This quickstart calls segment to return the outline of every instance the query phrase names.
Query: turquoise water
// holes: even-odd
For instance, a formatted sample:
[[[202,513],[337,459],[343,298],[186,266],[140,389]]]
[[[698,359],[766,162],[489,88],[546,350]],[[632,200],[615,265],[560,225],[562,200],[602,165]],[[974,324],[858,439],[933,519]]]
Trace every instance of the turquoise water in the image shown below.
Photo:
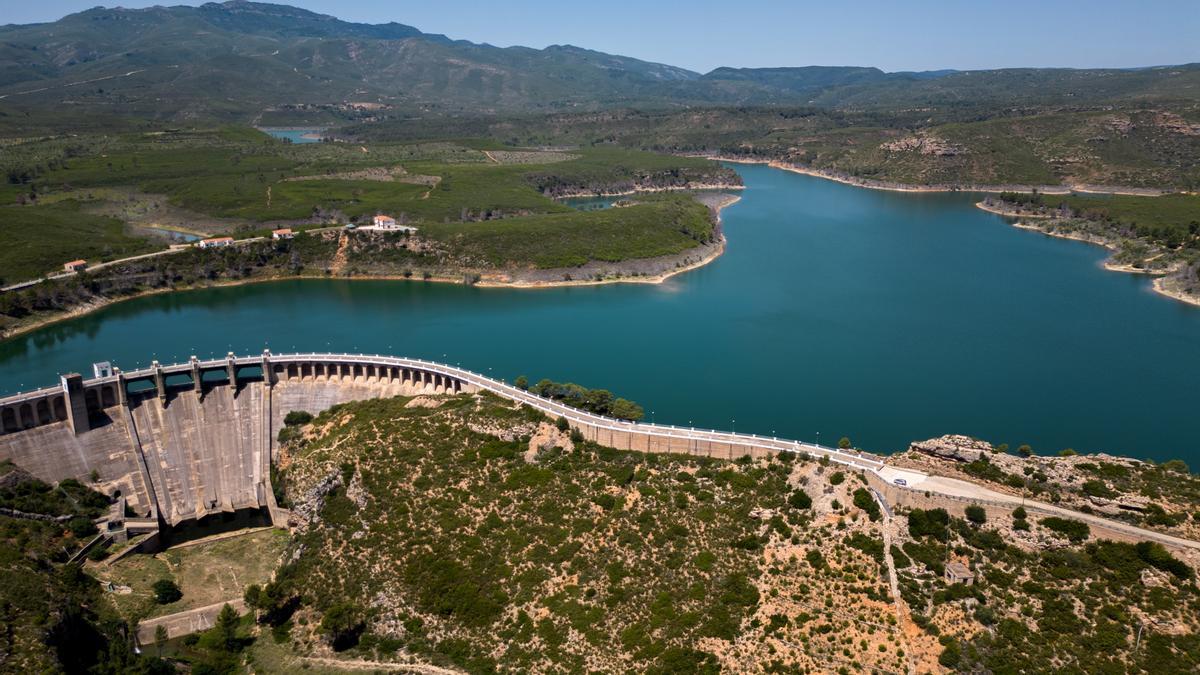
[[[304,129],[262,128],[259,130],[277,138],[286,139],[298,144],[315,143],[320,142],[319,139],[305,138],[306,134],[320,134],[324,129]]]
[[[601,210],[611,208],[613,203],[620,198],[616,197],[581,197],[577,198],[569,198],[561,200],[561,202],[575,209],[583,211],[588,211]]]
[[[199,241],[200,237],[195,235],[162,228],[151,227],[147,226],[144,229],[164,236],[174,241],[187,242]]]
[[[0,344],[0,391],[50,385],[59,371],[89,370],[92,361],[109,360],[124,367],[237,351],[342,350],[406,355],[445,361],[508,379],[524,374],[604,387],[643,403],[657,422],[722,428],[822,441],[848,435],[860,446],[882,452],[903,449],[910,440],[958,432],[1051,453],[1066,447],[1163,459],[1179,457],[1199,466],[1200,310],[1150,293],[1146,279],[1101,270],[1102,249],[1012,228],[999,217],[973,208],[971,195],[890,193],[860,189],[758,166],[743,166],[745,197],[723,213],[729,250],[714,263],[655,286],[634,284],[537,290],[486,289],[415,282],[291,281],[179,293],[134,300]]]

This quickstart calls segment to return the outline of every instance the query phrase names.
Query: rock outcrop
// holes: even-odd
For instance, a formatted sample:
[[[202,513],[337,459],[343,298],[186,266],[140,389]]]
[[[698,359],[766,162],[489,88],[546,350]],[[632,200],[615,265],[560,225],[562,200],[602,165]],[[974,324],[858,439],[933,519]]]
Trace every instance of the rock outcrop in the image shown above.
[[[965,150],[938,137],[921,135],[902,138],[894,141],[886,142],[880,145],[881,149],[892,152],[917,152],[923,155],[943,157],[950,157],[965,154]]]
[[[994,452],[993,446],[987,442],[962,435],[946,435],[941,437],[924,441],[913,442],[908,449],[936,457],[967,463],[979,460],[986,453]]]

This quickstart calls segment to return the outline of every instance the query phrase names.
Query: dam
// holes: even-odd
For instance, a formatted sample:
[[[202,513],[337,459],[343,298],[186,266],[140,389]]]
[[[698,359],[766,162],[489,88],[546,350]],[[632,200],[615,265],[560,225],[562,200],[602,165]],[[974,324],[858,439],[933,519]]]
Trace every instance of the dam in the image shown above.
[[[0,399],[0,455],[49,483],[69,478],[89,480],[113,496],[119,496],[133,515],[124,524],[138,532],[245,509],[266,510],[275,520],[279,514],[270,485],[270,463],[278,430],[291,410],[319,412],[339,403],[367,398],[402,395],[455,393],[477,389],[458,378],[413,365],[382,364],[364,357],[295,358],[273,360],[269,352],[258,357],[200,361],[164,366],[159,364],[127,373],[114,368],[86,381],[78,374],[61,375],[59,386]]]
[[[430,362],[392,357],[342,354],[273,355],[268,350],[258,356],[238,356],[165,365],[153,361],[149,367],[127,372],[98,363],[96,376],[87,380],[77,373],[60,375],[60,385],[0,398],[0,455],[48,483],[70,478],[87,481],[121,502],[123,514],[113,514],[107,533],[120,538],[248,509],[262,511],[278,524],[285,524],[287,514],[276,505],[269,476],[278,433],[288,412],[301,410],[315,414],[341,403],[379,397],[452,394],[487,390],[567,419],[591,440],[622,449],[728,457],[792,450],[795,442],[624,422],[586,413],[467,370]],[[845,463],[871,468],[883,465],[878,459],[832,451]]]
[[[772,437],[618,420],[582,411],[472,371],[435,362],[380,355],[313,353],[274,355],[268,350],[257,356],[236,356],[163,365],[153,361],[149,367],[126,372],[99,363],[93,379],[74,373],[61,375],[59,385],[0,398],[0,459],[6,459],[48,483],[73,478],[88,482],[114,499],[115,506],[98,536],[124,542],[130,535],[149,535],[138,546],[155,546],[158,534],[214,516],[258,511],[278,526],[287,526],[291,514],[277,505],[271,483],[271,462],[276,458],[278,434],[289,411],[317,414],[337,404],[384,397],[488,392],[539,410],[553,418],[562,417],[586,439],[611,448],[648,453],[670,453],[726,459],[769,456],[783,452],[807,453],[862,473],[880,501],[913,506],[979,504],[1000,514],[1019,504],[1031,511],[1083,520],[1107,536],[1135,541],[1147,538],[1179,550],[1200,551],[1200,543],[1044,503],[1004,494],[961,480],[890,466],[873,454]]]

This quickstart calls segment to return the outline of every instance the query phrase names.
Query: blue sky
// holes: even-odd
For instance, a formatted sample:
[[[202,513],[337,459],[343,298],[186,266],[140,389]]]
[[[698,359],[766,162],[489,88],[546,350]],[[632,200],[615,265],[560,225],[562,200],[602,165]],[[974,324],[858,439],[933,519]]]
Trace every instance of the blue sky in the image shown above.
[[[355,21],[375,23],[395,21],[416,26],[422,30],[500,46],[570,44],[705,71],[720,65],[747,67],[816,65],[861,65],[893,70],[965,69],[1042,66],[1077,67],[1125,67],[1200,62],[1200,0],[1042,0],[974,0],[841,0],[816,2],[805,0],[610,0],[597,4],[564,0],[424,0],[291,0],[289,4]],[[46,21],[99,4],[104,0],[0,0],[0,23]],[[108,3],[137,8],[159,4],[201,4],[201,0],[154,1],[112,0]]]

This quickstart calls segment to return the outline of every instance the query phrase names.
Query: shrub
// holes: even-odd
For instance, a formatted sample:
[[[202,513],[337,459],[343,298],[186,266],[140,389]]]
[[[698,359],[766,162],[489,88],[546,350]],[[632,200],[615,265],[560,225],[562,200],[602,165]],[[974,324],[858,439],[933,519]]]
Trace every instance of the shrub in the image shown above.
[[[259,607],[260,597],[262,593],[262,589],[260,585],[256,584],[252,584],[247,587],[244,593],[244,600],[247,606],[252,609],[256,609]]]
[[[949,640],[946,644],[938,659],[940,665],[952,669],[959,665],[961,661],[961,650],[957,641]]]
[[[518,376],[514,382],[514,386],[522,390],[528,390],[529,384],[527,377],[523,375]]]
[[[1160,544],[1152,542],[1144,541],[1135,545],[1135,549],[1140,558],[1155,568],[1168,572],[1181,580],[1190,580],[1195,572],[1184,562],[1174,557]]]
[[[313,415],[306,411],[298,410],[296,411],[291,411],[284,417],[284,424],[289,427],[294,426],[301,426],[309,423],[313,420]]]
[[[1019,455],[1026,458],[1032,456],[1033,451],[1030,445],[1026,444],[1023,444],[1018,447],[1017,451]]]
[[[174,581],[164,578],[157,581],[153,584],[152,588],[155,597],[155,601],[159,604],[169,604],[177,601],[182,598],[182,592]]]
[[[986,512],[983,507],[976,505],[970,505],[965,508],[965,517],[971,522],[977,524],[984,524],[987,520]]]
[[[908,529],[911,536],[915,537],[932,536],[943,541],[948,539],[949,514],[942,508],[928,510],[914,509],[908,514]]]
[[[76,517],[67,522],[67,526],[71,533],[77,538],[82,539],[90,537],[96,534],[97,530],[96,526],[90,519],[83,517]]]
[[[1085,482],[1082,487],[1082,490],[1085,495],[1111,499],[1118,494],[1108,486],[1103,480],[1093,479]]]
[[[788,501],[789,506],[796,509],[807,509],[811,508],[812,500],[810,496],[802,489],[797,489],[789,496]]]
[[[641,406],[622,398],[615,398],[611,392],[601,389],[589,389],[573,383],[559,383],[543,378],[529,388],[530,392],[543,397],[559,401],[572,407],[594,413],[632,421],[643,419],[644,412]]]
[[[1178,459],[1174,459],[1165,462],[1160,466],[1167,471],[1186,475],[1190,473],[1190,469],[1186,463]]]
[[[569,421],[564,417],[559,416],[556,421],[555,425],[558,430],[562,432],[566,432],[570,427]]]
[[[845,478],[845,474],[840,471],[831,474],[829,480],[830,484],[835,486],[840,484],[844,482]]]
[[[857,488],[853,494],[853,502],[855,506],[866,512],[872,521],[878,521],[881,517],[879,505],[867,490],[863,488]]]
[[[1013,518],[1019,520],[1023,520],[1027,518],[1027,513],[1023,506],[1019,506],[1013,510],[1012,515]]]
[[[1087,539],[1090,534],[1090,529],[1087,524],[1079,521],[1054,517],[1048,517],[1041,520],[1040,524],[1048,529],[1064,536],[1074,543],[1078,543]]]
[[[343,651],[356,645],[364,627],[363,623],[356,608],[348,602],[338,602],[325,611],[319,628],[334,651]]]
[[[842,540],[846,545],[859,550],[869,555],[879,563],[884,562],[884,544],[883,540],[861,533],[856,532]]]
[[[720,663],[713,654],[688,647],[673,646],[666,649],[659,657],[656,665],[646,670],[649,675],[666,675],[678,673],[694,673],[698,675],[715,675],[721,671]]]
[[[839,449],[846,450],[852,448],[851,440],[847,437],[843,437],[839,440],[838,445]]]

